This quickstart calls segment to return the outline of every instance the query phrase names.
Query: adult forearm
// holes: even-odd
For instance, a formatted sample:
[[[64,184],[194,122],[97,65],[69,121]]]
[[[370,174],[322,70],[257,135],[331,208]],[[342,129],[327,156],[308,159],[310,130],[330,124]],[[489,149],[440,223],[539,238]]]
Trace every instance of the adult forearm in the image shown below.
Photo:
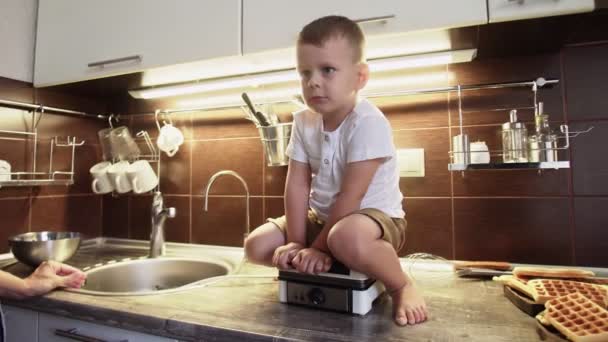
[[[0,295],[4,297],[16,298],[20,298],[29,295],[29,289],[26,282],[24,280],[4,271],[0,271]]]
[[[287,185],[285,192],[285,213],[287,221],[287,242],[295,242],[304,246],[306,243],[306,227],[308,207],[308,199],[310,188],[302,185]]]

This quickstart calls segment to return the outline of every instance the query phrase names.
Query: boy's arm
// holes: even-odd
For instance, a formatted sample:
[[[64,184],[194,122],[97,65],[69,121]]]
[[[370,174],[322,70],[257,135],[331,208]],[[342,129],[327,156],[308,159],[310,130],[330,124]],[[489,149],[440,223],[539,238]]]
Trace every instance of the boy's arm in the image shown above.
[[[285,213],[287,222],[287,243],[295,242],[305,247],[306,243],[306,229],[307,215],[309,204],[309,200],[311,176],[311,172],[309,164],[296,161],[292,159],[289,163],[284,196]]]
[[[340,191],[335,201],[330,210],[329,217],[322,230],[310,247],[320,250],[329,254],[329,249],[327,245],[327,236],[332,226],[342,218],[359,209],[362,200],[366,193],[375,173],[384,160],[384,158],[373,159],[350,163],[347,165],[342,182]]]

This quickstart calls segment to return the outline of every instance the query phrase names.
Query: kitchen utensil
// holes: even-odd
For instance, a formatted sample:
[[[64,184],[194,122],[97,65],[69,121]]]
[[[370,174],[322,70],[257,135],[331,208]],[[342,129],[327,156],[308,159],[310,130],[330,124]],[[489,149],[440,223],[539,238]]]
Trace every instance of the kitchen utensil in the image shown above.
[[[491,278],[495,276],[506,275],[510,275],[513,273],[510,271],[503,271],[491,269],[479,268],[465,268],[457,271],[454,273],[459,277],[482,278]]]
[[[331,269],[327,272],[312,275],[298,272],[293,269],[279,270],[279,300],[283,303],[301,305],[319,309],[343,312],[353,314],[364,315],[372,309],[372,304],[377,297],[385,291],[384,286],[379,282],[361,273],[350,270],[339,263],[335,262]]]
[[[505,296],[517,307],[524,312],[533,317],[545,309],[545,305],[535,303],[532,299],[512,288],[504,284],[503,291]]]
[[[114,164],[107,169],[108,176],[109,176],[115,190],[119,193],[124,193],[128,192],[132,190],[132,186],[131,182],[128,178],[127,174],[127,170],[130,165],[128,161],[121,161]]]
[[[258,129],[260,137],[264,146],[268,166],[283,166],[288,164],[289,157],[285,154],[291,135],[292,123],[284,123],[271,126],[259,126]]]
[[[11,164],[4,160],[0,160],[0,181],[9,181],[11,178]]]
[[[539,102],[538,106],[538,110],[535,114],[535,133],[528,137],[528,158],[530,162],[550,162],[558,160],[557,149],[557,135],[552,133],[549,124],[549,116],[543,113],[543,102]]]
[[[90,168],[90,172],[93,178],[93,181],[91,185],[93,192],[97,194],[103,194],[108,193],[114,190],[113,184],[107,172],[112,163],[107,161],[103,161],[94,165]]]
[[[139,160],[129,165],[126,171],[128,177],[130,181],[132,186],[133,192],[139,194],[147,192],[153,190],[158,184],[158,179],[150,163],[146,160]]]
[[[101,147],[103,160],[111,160],[118,157],[117,155],[113,155],[113,152],[111,142],[111,132],[114,128],[106,128],[98,131],[98,139]]]
[[[517,110],[510,110],[510,121],[503,124],[502,127],[503,163],[523,163],[528,162],[527,154],[528,150],[527,141],[527,130],[525,124],[517,121]]]
[[[452,137],[453,155],[453,164],[459,164],[466,165],[470,164],[470,155],[469,151],[470,149],[468,137],[466,134],[460,134]]]
[[[470,143],[470,164],[488,164],[490,161],[490,155],[489,150],[487,144],[483,141],[478,141]]]
[[[252,113],[255,117],[259,124],[259,126],[270,126],[270,124],[267,118],[260,112],[256,110],[246,92],[242,93],[242,98],[249,108]]]
[[[112,151],[112,156],[117,159],[122,160],[135,159],[139,157],[141,153],[141,151],[132,137],[129,129],[125,126],[121,126],[111,130],[110,135],[110,143]]]
[[[174,126],[170,123],[166,123],[160,130],[159,135],[157,139],[157,145],[159,149],[163,151],[170,157],[174,156],[177,152],[179,150],[179,146],[184,143],[184,137],[182,132],[178,128]]]
[[[11,251],[17,260],[30,266],[35,267],[39,266],[42,262],[52,260],[60,262],[64,262],[74,255],[80,246],[81,241],[81,237],[80,233],[74,232],[57,232],[43,231],[41,232],[33,232],[17,235],[12,237],[8,240]]]

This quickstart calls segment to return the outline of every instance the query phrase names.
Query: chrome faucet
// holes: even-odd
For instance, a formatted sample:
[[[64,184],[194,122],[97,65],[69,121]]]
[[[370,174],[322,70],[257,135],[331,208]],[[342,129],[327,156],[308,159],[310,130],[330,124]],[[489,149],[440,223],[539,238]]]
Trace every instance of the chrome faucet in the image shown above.
[[[219,177],[225,175],[229,175],[233,176],[239,180],[242,184],[245,190],[246,194],[246,210],[245,233],[245,238],[249,235],[250,223],[250,202],[249,198],[250,196],[247,184],[243,178],[236,172],[231,170],[223,170],[218,172],[211,176],[208,182],[204,191],[204,199],[205,197],[204,206],[204,211],[208,211],[208,197],[210,189],[215,180]]]
[[[165,247],[164,224],[167,217],[172,218],[176,217],[176,209],[172,207],[168,208],[164,208],[164,201],[161,192],[157,191],[154,194],[151,211],[151,220],[152,226],[150,238],[150,244],[149,257],[154,258],[165,255]]]

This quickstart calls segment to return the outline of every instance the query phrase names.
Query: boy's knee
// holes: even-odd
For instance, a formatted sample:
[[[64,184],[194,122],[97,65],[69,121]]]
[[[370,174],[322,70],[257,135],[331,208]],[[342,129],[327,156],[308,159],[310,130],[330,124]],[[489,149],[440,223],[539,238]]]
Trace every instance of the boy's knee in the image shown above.
[[[357,234],[353,234],[352,228],[347,224],[337,224],[330,230],[327,241],[327,244],[332,254],[338,258],[342,258],[346,257],[351,258],[356,257],[360,253],[361,247],[356,235]]]

